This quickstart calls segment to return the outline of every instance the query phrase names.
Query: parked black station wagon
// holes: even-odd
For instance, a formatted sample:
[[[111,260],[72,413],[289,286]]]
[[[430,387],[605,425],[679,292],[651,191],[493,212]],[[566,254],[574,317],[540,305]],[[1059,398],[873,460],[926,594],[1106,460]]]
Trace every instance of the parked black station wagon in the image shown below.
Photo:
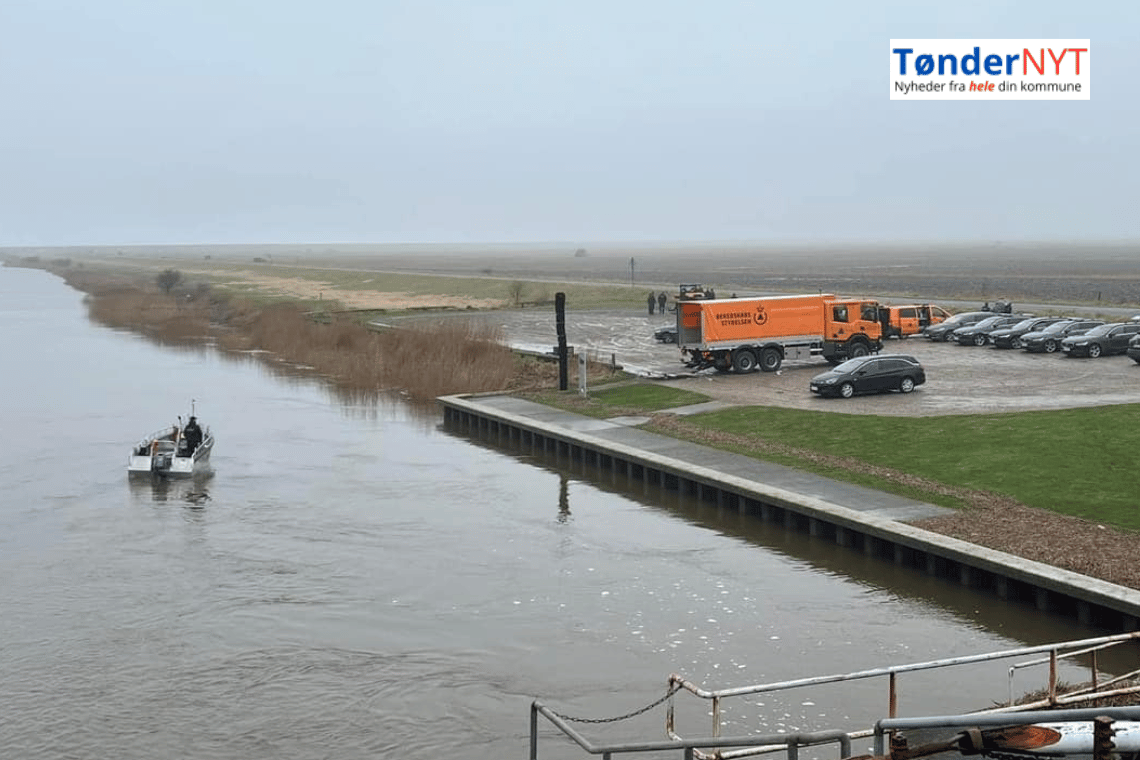
[[[834,396],[849,398],[857,394],[897,390],[903,393],[910,393],[915,387],[924,383],[926,378],[924,368],[913,356],[888,354],[850,359],[811,379],[810,391],[823,396]]]
[[[1082,334],[1093,328],[1104,324],[1103,320],[1079,319],[1074,318],[1052,324],[1042,330],[1028,333],[1021,337],[1021,347],[1028,352],[1039,352],[1052,353],[1057,351],[1060,347],[1062,340],[1066,337]]]
[[[1130,322],[1126,323],[1110,323],[1094,328],[1079,336],[1071,336],[1062,340],[1061,350],[1070,356],[1084,356],[1095,358],[1104,355],[1121,354],[1126,352],[1132,337],[1140,333],[1140,322]]]
[[[960,328],[975,324],[994,315],[991,311],[978,311],[976,312],[962,312],[953,315],[942,322],[924,327],[921,334],[931,341],[948,341],[951,333]]]
[[[1044,329],[1048,326],[1066,320],[1062,317],[1029,317],[1011,326],[994,330],[989,333],[989,340],[995,348],[1005,348],[1016,349],[1021,348],[1022,336],[1031,332]]]
[[[960,328],[951,333],[950,338],[962,345],[984,346],[990,341],[990,332],[1012,326],[1025,319],[1025,315],[999,315],[990,317],[975,324]]]

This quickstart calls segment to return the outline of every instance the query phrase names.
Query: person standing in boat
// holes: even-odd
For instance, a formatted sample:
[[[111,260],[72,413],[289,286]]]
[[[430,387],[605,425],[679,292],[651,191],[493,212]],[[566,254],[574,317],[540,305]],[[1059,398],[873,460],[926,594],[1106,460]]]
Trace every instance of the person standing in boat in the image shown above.
[[[183,432],[187,447],[188,453],[192,454],[202,441],[202,431],[197,422],[195,416],[191,416]]]

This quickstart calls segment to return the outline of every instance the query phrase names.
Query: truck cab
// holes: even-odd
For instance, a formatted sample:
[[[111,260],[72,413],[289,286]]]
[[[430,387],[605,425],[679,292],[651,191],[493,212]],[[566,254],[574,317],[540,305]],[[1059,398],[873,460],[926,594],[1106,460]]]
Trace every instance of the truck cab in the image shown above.
[[[856,335],[864,335],[871,339],[878,340],[882,334],[882,328],[879,321],[879,308],[877,303],[871,301],[855,300],[835,300],[827,302],[825,312],[825,338],[829,341],[846,342]]]

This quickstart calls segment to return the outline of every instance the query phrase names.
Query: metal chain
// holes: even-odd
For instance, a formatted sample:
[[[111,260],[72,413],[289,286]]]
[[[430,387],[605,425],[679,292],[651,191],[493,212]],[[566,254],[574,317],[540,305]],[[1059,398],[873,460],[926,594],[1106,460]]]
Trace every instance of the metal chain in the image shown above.
[[[609,718],[595,719],[570,716],[551,710],[552,713],[561,719],[569,722],[595,724],[616,722],[628,719],[642,714],[662,704],[680,689],[681,685],[673,685],[667,691],[665,695],[653,702],[637,710],[618,716]]]

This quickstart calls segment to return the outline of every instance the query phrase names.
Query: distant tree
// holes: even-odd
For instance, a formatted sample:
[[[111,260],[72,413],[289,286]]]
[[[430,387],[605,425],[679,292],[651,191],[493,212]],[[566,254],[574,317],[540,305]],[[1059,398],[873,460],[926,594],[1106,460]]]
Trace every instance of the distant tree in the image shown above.
[[[172,269],[168,269],[163,271],[156,276],[156,283],[163,292],[169,294],[172,289],[182,281],[182,275],[178,270]]]
[[[518,281],[513,281],[508,286],[508,298],[515,306],[519,306],[521,303],[523,293],[525,289],[525,283]]]

